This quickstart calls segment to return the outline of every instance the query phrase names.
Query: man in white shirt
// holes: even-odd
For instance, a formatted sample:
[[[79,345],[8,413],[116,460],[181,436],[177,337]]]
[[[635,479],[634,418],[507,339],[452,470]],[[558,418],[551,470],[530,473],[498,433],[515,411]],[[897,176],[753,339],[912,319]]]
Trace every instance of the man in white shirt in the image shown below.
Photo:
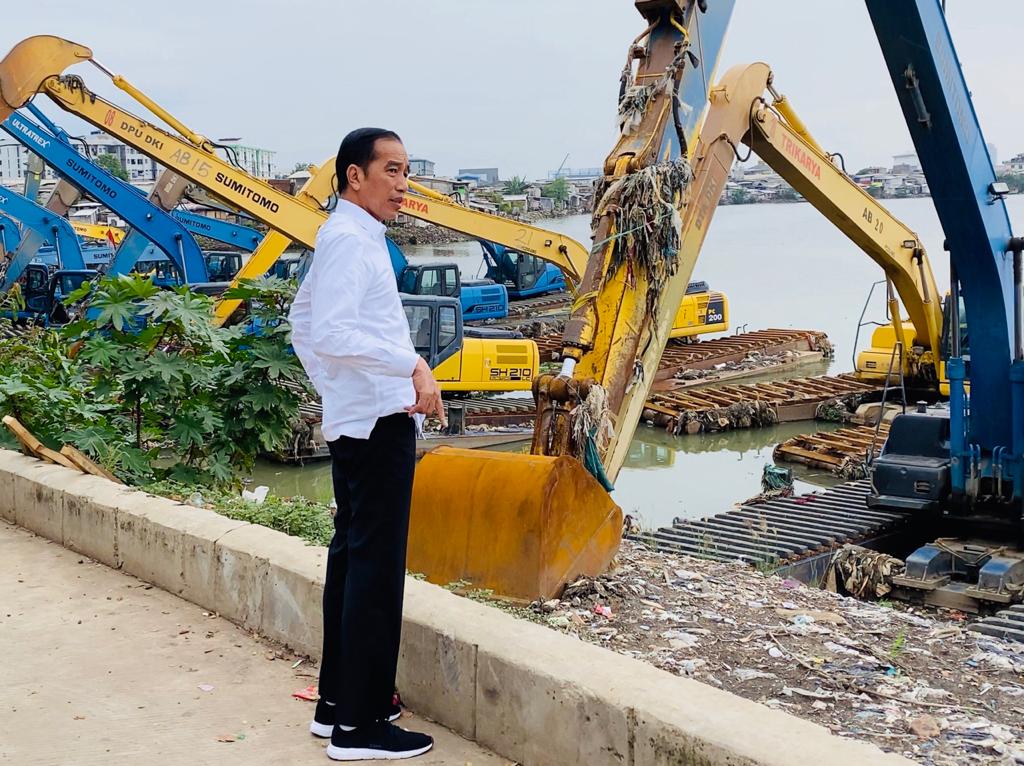
[[[364,127],[347,134],[335,159],[339,194],[338,205],[318,232],[312,264],[298,291],[290,313],[293,347],[323,401],[322,431],[329,444],[337,510],[334,536],[329,548],[324,593],[324,643],[319,685],[320,699],[310,729],[314,735],[332,738],[326,754],[334,760],[392,759],[416,756],[432,748],[432,738],[391,724],[402,712],[392,704],[401,628],[409,513],[415,460],[415,416],[434,414],[444,421],[440,391],[426,362],[414,350],[386,244],[383,221],[396,218],[407,190],[408,156],[397,133]]]

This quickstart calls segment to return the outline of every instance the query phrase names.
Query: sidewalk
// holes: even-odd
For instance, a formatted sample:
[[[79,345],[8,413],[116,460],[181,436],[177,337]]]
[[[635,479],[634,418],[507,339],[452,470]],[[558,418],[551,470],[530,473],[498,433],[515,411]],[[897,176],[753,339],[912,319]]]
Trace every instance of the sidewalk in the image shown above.
[[[314,704],[292,698],[290,694],[316,682],[315,670],[303,663],[293,670],[294,656],[193,605],[0,520],[0,764],[41,765],[139,764],[157,762],[164,766],[296,764],[329,764],[323,744],[307,732]],[[433,734],[436,741],[433,752],[407,762],[418,765],[506,766],[509,762],[407,711],[399,724]]]

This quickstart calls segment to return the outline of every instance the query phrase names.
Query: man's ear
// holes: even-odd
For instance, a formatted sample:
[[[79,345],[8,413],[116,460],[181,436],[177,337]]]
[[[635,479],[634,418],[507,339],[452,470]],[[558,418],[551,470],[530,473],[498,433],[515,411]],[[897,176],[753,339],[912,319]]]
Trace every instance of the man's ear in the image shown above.
[[[350,164],[347,169],[346,174],[349,187],[359,191],[361,184],[364,179],[364,175],[361,168],[355,164]]]

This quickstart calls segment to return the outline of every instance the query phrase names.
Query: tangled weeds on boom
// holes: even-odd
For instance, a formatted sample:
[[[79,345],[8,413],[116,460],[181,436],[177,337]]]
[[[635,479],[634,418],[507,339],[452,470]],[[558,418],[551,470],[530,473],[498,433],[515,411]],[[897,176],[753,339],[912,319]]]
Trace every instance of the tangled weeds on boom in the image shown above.
[[[612,486],[604,472],[601,459],[614,433],[614,429],[605,389],[601,386],[595,383],[590,385],[588,395],[571,411],[573,440],[575,456],[607,490],[611,492]]]
[[[632,77],[632,62],[634,58],[645,55],[643,47],[632,45],[622,77],[623,86],[618,106],[618,121],[620,132],[625,136],[631,136],[639,126],[648,107],[655,98],[663,93],[673,100],[674,110],[684,109],[688,112],[693,108],[684,104],[678,99],[677,92],[684,68],[689,61],[695,68],[699,63],[697,58],[689,49],[689,42],[681,40],[676,45],[675,54],[661,78],[655,82],[641,85],[635,83],[627,88],[624,83]],[[674,119],[678,122],[678,114],[674,114]]]
[[[605,279],[610,280],[622,269],[626,270],[626,283],[634,285],[638,272],[646,275],[648,282],[646,300],[648,313],[654,315],[666,282],[676,272],[682,222],[677,203],[693,179],[693,172],[688,160],[679,159],[652,165],[613,181],[604,192],[596,209],[594,225],[606,214],[613,217],[615,235],[612,239],[612,253]],[[594,247],[602,247],[606,242],[599,242]]]

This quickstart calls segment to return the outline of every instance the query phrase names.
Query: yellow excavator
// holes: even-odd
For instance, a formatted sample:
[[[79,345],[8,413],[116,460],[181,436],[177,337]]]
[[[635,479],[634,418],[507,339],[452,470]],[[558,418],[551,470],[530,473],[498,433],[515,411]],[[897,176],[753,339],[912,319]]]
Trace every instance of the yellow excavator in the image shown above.
[[[607,493],[625,458],[724,181],[726,143],[696,140],[709,103],[722,99],[722,90],[709,90],[733,6],[733,0],[635,0],[647,26],[629,47],[619,98],[620,138],[605,163],[605,179],[597,190],[592,248],[580,279],[563,342],[561,373],[536,377],[532,385],[538,408],[531,455],[438,448],[421,459],[414,487],[409,567],[436,582],[464,580],[509,596],[532,599],[556,594],[570,577],[604,570],[616,552],[622,531],[622,512]],[[119,76],[96,64],[120,88],[172,128],[164,130],[123,110],[89,90],[80,76],[62,74],[71,65],[93,61],[90,49],[57,37],[41,36],[22,40],[0,63],[0,120],[40,93],[68,111],[129,144],[233,206],[269,224],[266,240],[278,241],[281,253],[291,241],[310,249],[325,215],[320,204],[331,193],[325,173],[310,181],[323,185],[292,197],[243,173],[216,155],[210,142],[177,120]]]
[[[918,236],[850,178],[820,146],[794,111],[788,99],[775,90],[771,69],[762,63],[731,69],[718,86],[736,96],[712,105],[709,115],[731,128],[716,138],[734,146],[745,144],[881,267],[888,285],[887,301],[891,322],[875,329],[870,347],[857,356],[856,373],[863,380],[897,379],[900,375],[917,390],[935,390],[944,378],[941,354],[944,310],[927,254]],[[903,319],[897,294],[910,316]]]

